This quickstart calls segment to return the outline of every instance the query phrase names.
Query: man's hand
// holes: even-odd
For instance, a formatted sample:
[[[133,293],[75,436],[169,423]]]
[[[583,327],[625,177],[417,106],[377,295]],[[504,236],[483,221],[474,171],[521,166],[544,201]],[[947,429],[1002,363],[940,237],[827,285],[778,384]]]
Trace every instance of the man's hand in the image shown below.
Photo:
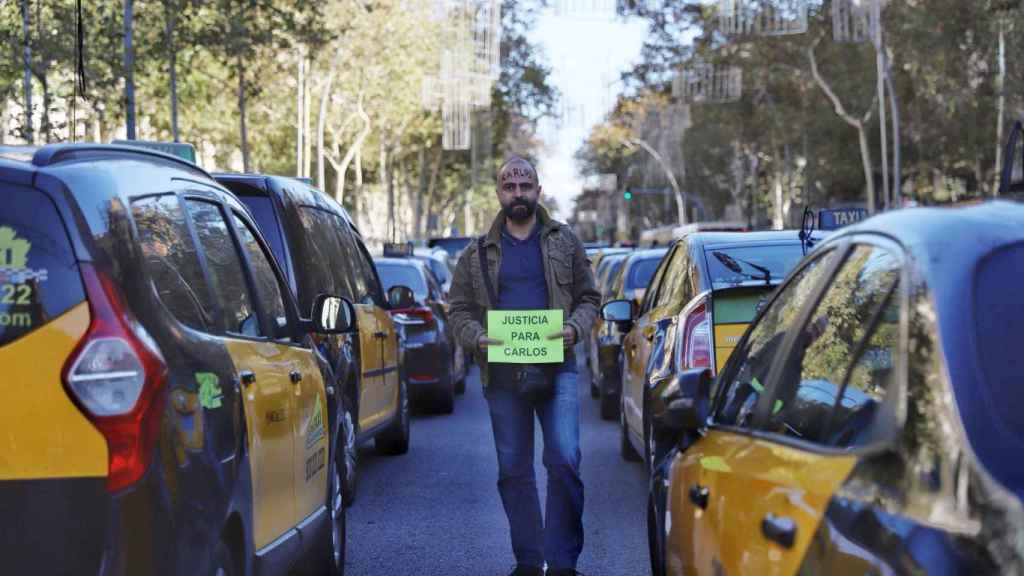
[[[570,348],[575,345],[577,339],[575,329],[569,325],[564,325],[562,330],[548,336],[548,340],[555,340],[561,338],[563,339],[563,344],[565,348]]]
[[[485,335],[481,335],[479,339],[477,344],[480,351],[486,353],[489,346],[499,346],[503,345],[503,341],[489,338]]]

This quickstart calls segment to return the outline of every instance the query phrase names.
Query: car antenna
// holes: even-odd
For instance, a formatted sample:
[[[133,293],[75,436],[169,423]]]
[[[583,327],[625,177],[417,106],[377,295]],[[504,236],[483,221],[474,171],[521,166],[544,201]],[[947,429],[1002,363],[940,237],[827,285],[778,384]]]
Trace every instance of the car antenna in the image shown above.
[[[810,208],[805,206],[803,211],[801,227],[799,234],[799,238],[801,242],[804,256],[806,255],[809,248],[814,247],[814,241],[812,237],[814,230],[814,213]]]

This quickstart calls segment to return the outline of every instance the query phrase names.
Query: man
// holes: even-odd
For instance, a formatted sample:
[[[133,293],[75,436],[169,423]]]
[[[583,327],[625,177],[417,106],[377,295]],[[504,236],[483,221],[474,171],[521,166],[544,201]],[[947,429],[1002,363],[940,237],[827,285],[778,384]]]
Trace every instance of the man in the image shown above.
[[[466,248],[457,265],[450,292],[451,317],[454,331],[464,348],[475,350],[490,411],[499,468],[498,487],[509,523],[513,550],[517,565],[513,576],[543,576],[546,562],[549,576],[573,576],[583,544],[583,485],[580,477],[579,400],[573,345],[591,328],[600,300],[582,244],[567,225],[554,221],[538,203],[541,190],[535,168],[523,158],[512,158],[499,169],[497,195],[502,208],[485,237]],[[502,310],[562,309],[564,328],[548,338],[564,340],[566,361],[545,372],[551,391],[538,397],[519,393],[516,380],[526,373],[521,365],[504,364],[487,367],[486,347],[502,343],[488,338],[484,324],[487,308]],[[546,519],[542,520],[533,464],[534,414],[541,423],[544,442],[543,461],[548,473]],[[487,288],[479,251],[482,247],[496,301],[491,305],[491,291]]]

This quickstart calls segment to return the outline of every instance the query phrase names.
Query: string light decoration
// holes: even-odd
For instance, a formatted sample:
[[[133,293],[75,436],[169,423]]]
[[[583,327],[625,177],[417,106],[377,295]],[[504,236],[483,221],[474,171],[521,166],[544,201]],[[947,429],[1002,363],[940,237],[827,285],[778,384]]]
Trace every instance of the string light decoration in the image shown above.
[[[689,104],[714,103],[726,103],[738,101],[742,96],[742,70],[734,66],[718,66],[702,63],[696,63],[685,69],[673,79],[672,94],[678,101]]]
[[[878,24],[874,16],[871,4],[872,0],[832,0],[832,10],[833,40],[838,43],[861,43],[871,41],[875,36],[875,30]]]
[[[806,33],[808,29],[808,0],[718,0],[718,12],[719,26],[723,33],[736,36],[743,35],[778,36],[800,34]]]
[[[500,73],[501,0],[439,0],[435,6],[435,14],[442,18],[441,37],[443,48],[440,59],[439,74],[425,76],[421,91],[422,107],[433,110],[441,108],[443,125],[443,148],[450,150],[465,150],[469,148],[471,137],[471,117],[473,108],[489,108],[493,86]]]

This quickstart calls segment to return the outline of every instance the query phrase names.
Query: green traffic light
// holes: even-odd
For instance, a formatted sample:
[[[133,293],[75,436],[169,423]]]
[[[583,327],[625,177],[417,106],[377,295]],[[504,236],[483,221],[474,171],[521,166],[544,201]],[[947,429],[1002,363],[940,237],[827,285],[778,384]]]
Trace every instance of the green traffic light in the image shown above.
[[[632,200],[633,196],[632,192],[628,190],[625,190],[623,194],[624,199],[628,201],[628,200]]]

